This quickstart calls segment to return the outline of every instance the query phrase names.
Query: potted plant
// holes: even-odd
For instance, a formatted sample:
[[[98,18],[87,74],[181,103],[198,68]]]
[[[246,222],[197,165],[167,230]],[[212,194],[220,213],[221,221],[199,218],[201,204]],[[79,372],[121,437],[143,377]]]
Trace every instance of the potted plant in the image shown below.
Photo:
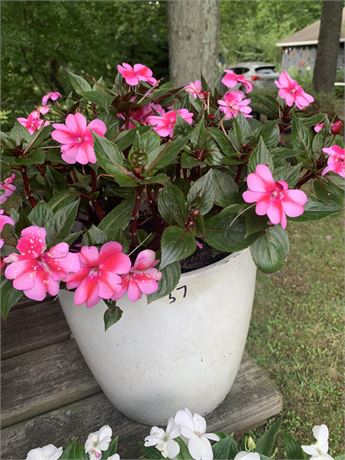
[[[140,64],[132,65],[120,64],[114,84],[110,88],[100,79],[91,83],[70,72],[72,91],[65,100],[56,91],[45,95],[40,106],[25,118],[19,118],[10,132],[2,135],[2,165],[1,200],[4,205],[0,220],[6,242],[2,248],[2,313],[5,318],[11,307],[24,296],[37,301],[58,295],[69,325],[85,359],[104,392],[121,412],[138,421],[151,424],[162,424],[181,406],[203,414],[210,412],[225,398],[236,376],[246,341],[255,287],[256,266],[267,274],[281,268],[289,251],[286,219],[313,220],[337,213],[342,209],[345,153],[340,135],[342,125],[319,112],[312,98],[284,71],[276,83],[279,90],[278,97],[248,95],[253,89],[251,82],[227,70],[212,91],[205,82],[195,81],[183,88],[175,88],[154,78],[150,69]],[[264,123],[253,117],[253,113],[266,115]],[[313,183],[306,192],[300,188],[308,182]]]

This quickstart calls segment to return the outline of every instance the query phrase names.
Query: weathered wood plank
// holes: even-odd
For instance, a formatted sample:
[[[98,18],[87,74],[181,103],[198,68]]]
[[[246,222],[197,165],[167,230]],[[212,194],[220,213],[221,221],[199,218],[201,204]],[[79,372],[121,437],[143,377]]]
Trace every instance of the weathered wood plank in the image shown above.
[[[2,405],[1,418],[2,428],[7,426],[65,405],[99,392],[99,388],[87,367],[76,344],[72,339],[16,356],[2,361],[2,388],[1,401]]]
[[[2,430],[2,458],[7,459],[25,458],[26,453],[32,448],[50,443],[57,446],[64,445],[73,437],[77,437],[84,442],[88,433],[97,429],[105,424],[109,424],[115,434],[120,436],[119,451],[123,458],[138,458],[141,451],[142,440],[149,431],[149,427],[131,421],[119,413],[110,403],[102,393],[101,393],[61,408],[11,426]],[[214,431],[238,432],[261,424],[268,418],[280,412],[282,408],[282,396],[265,372],[256,365],[249,357],[245,356],[233,387],[229,395],[219,407],[207,417],[209,430]]]
[[[9,314],[7,321],[2,321],[1,328],[1,355],[2,359],[8,358],[25,352],[30,351],[68,339],[71,334],[67,324],[59,302],[51,299],[45,302],[29,304],[24,307],[17,306]]]

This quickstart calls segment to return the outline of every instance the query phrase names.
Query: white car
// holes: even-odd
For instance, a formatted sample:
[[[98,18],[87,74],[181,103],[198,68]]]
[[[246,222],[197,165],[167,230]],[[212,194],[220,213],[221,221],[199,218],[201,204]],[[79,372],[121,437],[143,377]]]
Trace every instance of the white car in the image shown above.
[[[274,64],[259,62],[247,62],[234,65],[236,66],[227,67],[227,69],[233,70],[236,74],[240,74],[245,76],[249,80],[257,87],[268,87],[273,86],[273,82],[278,79],[279,73],[276,72]]]

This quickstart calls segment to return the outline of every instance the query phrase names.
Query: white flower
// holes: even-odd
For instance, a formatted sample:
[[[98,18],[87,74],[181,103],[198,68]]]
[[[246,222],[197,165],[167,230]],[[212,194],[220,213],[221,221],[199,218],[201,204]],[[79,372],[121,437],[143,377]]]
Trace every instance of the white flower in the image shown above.
[[[84,446],[85,450],[85,453],[89,454],[90,460],[99,460],[102,455],[102,451],[106,451],[110,445],[112,433],[112,429],[107,425],[100,428],[100,430],[89,434]]]
[[[314,436],[317,442],[314,444],[306,446],[301,446],[304,452],[311,456],[311,460],[333,460],[331,456],[328,453],[328,440],[329,434],[328,427],[324,424],[318,426],[314,426],[312,430]]]
[[[174,441],[175,438],[179,437],[181,433],[179,427],[176,426],[175,422],[173,417],[169,419],[166,431],[162,429],[155,426],[151,428],[149,436],[145,437],[145,447],[155,446],[161,453],[164,458],[174,459],[178,455],[180,451],[180,447],[177,441]]]
[[[26,460],[58,460],[61,455],[62,455],[63,449],[62,447],[58,448],[51,444],[50,444],[43,447],[36,448],[29,451],[27,455]]]
[[[106,460],[120,460],[120,455],[116,453],[116,454],[113,455],[107,458],[109,459]]]
[[[241,451],[235,456],[234,460],[260,460],[260,456],[258,453],[254,452]]]
[[[198,414],[193,414],[187,409],[177,411],[175,418],[175,423],[180,427],[182,436],[188,440],[188,447],[190,455],[196,460],[213,460],[213,451],[209,440],[219,441],[219,437],[215,434],[210,433],[206,433],[206,422],[205,418]]]

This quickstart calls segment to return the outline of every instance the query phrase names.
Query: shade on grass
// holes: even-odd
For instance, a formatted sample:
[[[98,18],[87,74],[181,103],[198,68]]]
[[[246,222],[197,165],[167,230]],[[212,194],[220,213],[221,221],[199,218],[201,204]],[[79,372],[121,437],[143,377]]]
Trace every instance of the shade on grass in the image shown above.
[[[269,371],[282,392],[284,401],[284,428],[291,430],[300,442],[305,444],[312,440],[311,429],[314,424],[326,423],[330,431],[330,452],[333,456],[344,451],[343,430],[343,404],[342,400],[344,364],[342,358],[343,340],[344,276],[344,218],[339,216],[312,223],[289,223],[289,234],[291,246],[288,261],[283,270],[269,276],[259,273],[253,316],[247,347],[252,357],[262,366]]]

